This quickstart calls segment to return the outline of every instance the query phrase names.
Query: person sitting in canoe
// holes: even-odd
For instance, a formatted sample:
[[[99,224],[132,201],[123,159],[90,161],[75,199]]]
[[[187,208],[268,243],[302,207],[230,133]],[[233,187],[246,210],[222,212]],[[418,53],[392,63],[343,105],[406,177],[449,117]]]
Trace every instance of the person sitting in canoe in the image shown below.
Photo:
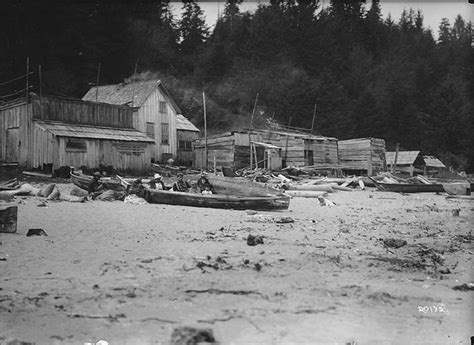
[[[177,177],[177,181],[173,184],[172,190],[175,191],[183,192],[187,192],[190,187],[191,189],[191,185],[186,181],[184,181],[184,176],[182,173],[178,173]]]
[[[197,182],[195,181],[191,181],[191,186],[189,190],[190,193],[195,193],[200,194],[201,192],[200,188],[197,186]]]
[[[166,188],[163,181],[162,180],[162,176],[159,174],[155,174],[153,178],[153,179],[150,180],[149,184],[151,189],[166,190]]]
[[[200,189],[202,192],[207,191],[205,194],[211,194],[215,193],[215,191],[213,187],[209,181],[207,177],[207,173],[206,172],[202,172],[197,184]],[[210,191],[212,193],[207,193]]]

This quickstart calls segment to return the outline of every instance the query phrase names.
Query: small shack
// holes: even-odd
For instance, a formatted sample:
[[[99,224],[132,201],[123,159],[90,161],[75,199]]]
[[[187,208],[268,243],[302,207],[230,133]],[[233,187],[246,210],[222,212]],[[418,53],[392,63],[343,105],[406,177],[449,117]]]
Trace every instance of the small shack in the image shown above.
[[[358,139],[343,140],[339,140],[338,147],[340,166],[343,171],[351,173],[360,173],[372,175],[382,171],[386,171],[385,141],[383,139],[371,138],[356,138]]]
[[[178,145],[177,154],[177,162],[182,165],[191,166],[194,160],[193,142],[197,140],[199,136],[199,129],[190,122],[187,118],[180,114],[176,114],[176,124]]]
[[[428,176],[441,177],[449,171],[449,169],[437,158],[433,156],[423,156],[424,164],[424,170],[423,174]]]
[[[139,172],[148,171],[150,167],[154,141],[133,128],[132,110],[128,107],[63,98],[31,96],[28,100],[22,99],[12,102],[0,107],[0,162],[14,162],[24,168],[56,169],[62,166],[85,166],[92,168],[102,166],[111,166],[117,169],[126,169]]]
[[[422,156],[420,155],[420,151],[399,151],[398,153],[395,151],[387,151],[386,156],[387,168],[396,172],[408,173],[411,177],[415,174],[422,174],[424,170],[425,163]]]

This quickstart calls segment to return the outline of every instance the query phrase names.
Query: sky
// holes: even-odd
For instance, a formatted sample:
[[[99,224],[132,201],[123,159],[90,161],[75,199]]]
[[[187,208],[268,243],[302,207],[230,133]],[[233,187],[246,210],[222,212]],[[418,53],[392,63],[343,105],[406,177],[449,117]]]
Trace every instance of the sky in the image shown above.
[[[404,9],[408,10],[411,8],[416,11],[419,9],[422,13],[424,17],[424,26],[431,29],[435,38],[437,38],[437,31],[442,18],[447,18],[452,25],[458,13],[467,21],[474,22],[474,4],[469,4],[467,0],[426,0],[418,1],[396,0],[380,0],[381,10],[384,19],[390,14],[393,20],[398,21]],[[212,28],[217,20],[219,13],[222,13],[225,4],[225,0],[219,1],[199,1],[199,5],[203,10],[206,17],[207,24]],[[265,4],[269,1],[258,0],[250,1],[244,1],[240,6],[242,13],[248,10],[251,12],[255,11],[259,4]],[[171,1],[171,5],[176,15],[180,16],[182,4],[180,1]],[[323,6],[328,6],[329,0],[323,0]],[[370,7],[371,0],[366,2]]]

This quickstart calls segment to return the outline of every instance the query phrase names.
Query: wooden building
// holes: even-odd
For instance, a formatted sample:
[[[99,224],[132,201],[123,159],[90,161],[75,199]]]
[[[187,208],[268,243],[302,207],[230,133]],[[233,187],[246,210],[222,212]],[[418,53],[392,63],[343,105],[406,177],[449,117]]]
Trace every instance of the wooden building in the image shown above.
[[[372,175],[382,171],[386,171],[385,142],[383,139],[371,138],[356,138],[358,139],[342,140],[338,141],[338,148],[340,164],[341,169],[347,172],[354,173],[365,173],[369,175]]]
[[[133,128],[145,133],[149,137],[153,139],[155,143],[153,157],[154,161],[165,161],[171,158],[177,158],[179,143],[177,127],[177,116],[181,111],[168,90],[160,80],[150,80],[131,83],[127,83],[101,86],[92,88],[84,95],[83,100],[103,102],[104,103],[127,106],[133,108]]]
[[[213,166],[215,157],[217,167],[230,167],[236,169],[245,167],[256,166],[269,169],[280,169],[287,166],[316,166],[320,164],[330,165],[338,163],[337,139],[301,133],[281,131],[260,130],[250,130],[229,132],[214,136],[208,138],[207,147],[208,167]],[[196,157],[195,167],[200,168],[205,167],[206,157],[204,138],[195,143]]]
[[[439,159],[433,156],[423,156],[424,164],[424,170],[423,174],[428,176],[439,177],[443,177],[449,170]]]
[[[415,173],[422,174],[424,169],[425,164],[423,158],[420,154],[420,151],[399,151],[398,154],[394,151],[386,152],[386,156],[387,168],[390,170],[394,169],[395,172],[409,173],[412,177]]]
[[[254,129],[250,133],[260,134],[262,142],[282,148],[282,167],[291,166],[308,166],[329,165],[338,163],[338,140],[334,138],[315,135],[290,131]]]
[[[43,168],[47,166],[53,169],[63,166],[86,166],[92,168],[102,165],[107,166],[112,166],[116,169],[127,169],[135,171],[146,171],[150,169],[151,157],[153,149],[153,140],[133,128],[133,119],[131,109],[127,107],[98,103],[52,97],[42,97],[32,96],[29,100],[23,99],[3,105],[0,109],[0,162],[17,162],[21,167],[32,168]]]
[[[178,145],[176,158],[178,163],[183,165],[190,166],[192,165],[195,159],[195,154],[193,148],[193,142],[197,140],[199,136],[199,129],[192,124],[187,118],[180,114],[176,115],[176,124]]]

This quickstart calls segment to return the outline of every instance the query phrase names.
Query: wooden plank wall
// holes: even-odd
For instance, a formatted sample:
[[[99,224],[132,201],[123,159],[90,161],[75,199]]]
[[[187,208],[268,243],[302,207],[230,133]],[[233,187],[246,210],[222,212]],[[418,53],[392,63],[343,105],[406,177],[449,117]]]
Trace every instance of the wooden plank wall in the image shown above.
[[[56,121],[60,121],[79,124],[85,124],[98,126],[122,128],[133,128],[133,120],[132,109],[124,106],[118,106],[101,103],[95,103],[76,100],[66,100],[47,97],[41,99],[32,97],[31,102],[33,106],[33,118],[36,119]]]
[[[190,141],[192,142],[198,139],[199,133],[197,132],[182,130],[178,130],[177,133],[177,142],[178,140],[177,148],[178,146],[177,153],[177,158],[183,162],[193,162],[195,159],[194,154],[195,156],[194,150],[188,151],[180,150],[179,147],[179,141],[181,140],[186,141]]]
[[[167,102],[167,113],[159,113],[159,107],[160,101],[165,102],[167,101],[165,96],[161,92],[157,87],[135,114],[133,122],[134,123],[132,127],[146,134],[146,122],[154,123],[155,129],[155,144],[153,157],[154,157],[156,161],[161,161],[163,153],[168,153],[176,157],[177,153],[177,140],[176,117],[176,113],[173,107]],[[162,144],[161,124],[166,122],[169,126],[169,144]]]
[[[359,139],[343,140],[338,142],[339,148],[339,152],[340,162],[343,169],[354,170],[366,170],[369,175],[386,170],[385,155],[385,142],[383,139],[371,138],[361,138]]]
[[[329,164],[338,164],[339,157],[338,152],[338,145],[337,140],[333,140],[327,139],[323,140],[307,139],[305,142],[305,150],[313,151],[313,158],[314,164],[320,164],[324,163]]]
[[[58,147],[58,158],[53,164],[53,169],[66,165],[78,168],[83,165],[92,168],[98,167],[101,165],[108,166],[112,166],[116,169],[123,170],[128,169],[137,172],[150,172],[152,151],[152,144],[146,143],[117,141],[113,140],[89,139],[86,140],[87,152],[67,151],[66,146],[67,138],[61,136],[56,143]]]
[[[20,166],[26,166],[28,160],[30,140],[30,134],[29,130],[31,126],[31,119],[30,115],[31,111],[31,104],[22,103],[10,106],[11,107],[5,107],[0,109],[0,161],[4,161],[6,158],[6,131],[11,128],[19,128],[19,147],[18,154],[19,152],[18,162]]]
[[[262,141],[265,143],[271,144],[282,148],[282,160],[286,160],[286,166],[302,166],[306,165],[304,153],[304,142],[303,138],[296,137],[291,135],[292,134],[287,135],[278,133],[266,132],[262,132]]]

